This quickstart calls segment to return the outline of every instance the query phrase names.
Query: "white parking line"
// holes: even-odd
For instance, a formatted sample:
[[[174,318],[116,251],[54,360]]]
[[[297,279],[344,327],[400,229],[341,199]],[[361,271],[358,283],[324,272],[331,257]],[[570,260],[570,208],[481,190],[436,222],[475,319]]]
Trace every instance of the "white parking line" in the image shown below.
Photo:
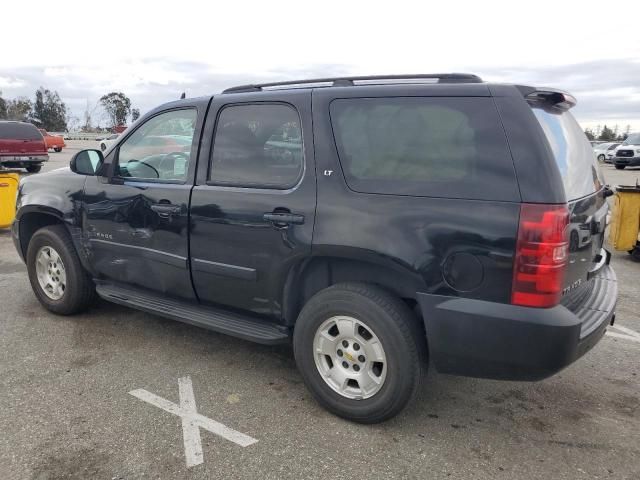
[[[168,412],[181,417],[182,423],[185,454],[187,466],[189,468],[203,463],[203,456],[200,433],[200,427],[243,447],[255,444],[258,440],[228,427],[198,413],[190,376],[179,378],[179,388],[180,406],[143,389],[132,390],[128,393],[137,398]]]
[[[640,333],[636,332],[633,330],[623,326],[619,325],[614,325],[609,328],[616,330],[619,332],[607,330],[606,335],[613,337],[632,341],[640,343]]]

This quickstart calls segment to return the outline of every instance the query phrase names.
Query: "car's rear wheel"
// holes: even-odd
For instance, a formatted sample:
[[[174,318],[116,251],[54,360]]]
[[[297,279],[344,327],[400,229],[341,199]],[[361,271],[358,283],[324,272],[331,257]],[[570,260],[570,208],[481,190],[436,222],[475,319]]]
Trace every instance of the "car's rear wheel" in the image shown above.
[[[95,297],[95,287],[87,272],[83,268],[71,239],[64,225],[52,225],[38,230],[31,239],[28,246],[26,261],[30,282],[35,295],[43,306],[54,313],[66,315],[76,313],[85,309],[91,304]]]
[[[605,158],[605,155],[601,154],[597,156],[597,158],[599,162],[604,162]]]
[[[626,166],[624,165],[615,165],[615,168],[619,170],[621,170],[625,169]]]
[[[62,148],[60,147],[55,147],[54,150],[56,152],[61,152],[62,150]]]
[[[334,414],[360,423],[377,423],[393,417],[403,409],[417,391],[426,363],[426,341],[415,317],[407,306],[398,298],[376,286],[354,283],[346,283],[332,286],[316,294],[304,307],[297,321],[294,332],[294,351],[297,364],[308,388],[319,403]]]
[[[42,169],[42,165],[40,164],[36,165],[30,165],[26,167],[27,172],[32,173],[38,173]]]

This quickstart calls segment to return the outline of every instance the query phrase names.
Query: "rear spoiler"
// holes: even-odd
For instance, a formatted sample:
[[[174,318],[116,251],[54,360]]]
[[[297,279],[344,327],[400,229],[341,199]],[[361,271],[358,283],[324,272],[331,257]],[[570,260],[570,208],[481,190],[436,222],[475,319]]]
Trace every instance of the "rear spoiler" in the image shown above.
[[[517,86],[518,89],[529,103],[533,104],[544,105],[562,110],[568,110],[577,104],[576,98],[567,92],[558,89],[544,88],[539,88],[541,89],[525,86]]]

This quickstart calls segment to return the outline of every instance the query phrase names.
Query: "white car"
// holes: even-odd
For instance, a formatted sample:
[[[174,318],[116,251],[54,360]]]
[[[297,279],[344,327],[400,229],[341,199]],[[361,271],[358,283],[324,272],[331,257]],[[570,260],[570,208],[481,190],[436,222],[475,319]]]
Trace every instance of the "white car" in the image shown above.
[[[607,158],[612,158],[614,154],[616,147],[620,145],[620,143],[606,142],[608,143],[601,143],[593,147],[594,153],[596,157],[599,162],[605,162]],[[608,156],[609,152],[612,155]]]
[[[612,144],[609,148],[605,153],[605,163],[613,163],[613,159],[615,156],[617,148],[621,145],[618,141],[617,143]]]
[[[623,169],[628,166],[640,166],[640,133],[631,133],[623,142],[622,144],[615,149],[615,154],[611,162],[614,163],[616,169]]]
[[[101,151],[105,151],[113,145],[119,136],[119,134],[112,134],[103,139],[100,140],[100,147]]]

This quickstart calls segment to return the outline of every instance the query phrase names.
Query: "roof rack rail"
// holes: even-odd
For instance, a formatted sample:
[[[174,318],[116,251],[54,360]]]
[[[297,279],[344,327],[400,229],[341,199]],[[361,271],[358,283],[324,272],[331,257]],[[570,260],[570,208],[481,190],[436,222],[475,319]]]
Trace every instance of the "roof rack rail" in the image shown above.
[[[222,94],[230,93],[251,92],[262,91],[264,88],[296,86],[298,85],[302,86],[312,84],[331,84],[331,86],[354,86],[356,82],[369,82],[373,84],[376,82],[383,82],[401,80],[425,80],[423,79],[437,80],[437,83],[482,83],[482,79],[476,75],[472,74],[452,73],[444,74],[416,74],[394,75],[362,76],[338,77],[276,82],[257,84],[252,84],[237,86],[225,89]]]

